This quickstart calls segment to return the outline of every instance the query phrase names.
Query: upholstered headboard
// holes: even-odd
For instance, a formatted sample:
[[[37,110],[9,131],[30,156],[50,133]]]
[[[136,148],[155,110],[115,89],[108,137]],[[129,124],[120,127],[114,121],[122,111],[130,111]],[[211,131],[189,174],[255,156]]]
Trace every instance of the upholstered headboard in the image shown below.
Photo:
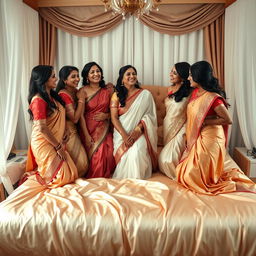
[[[163,120],[165,116],[166,112],[164,101],[167,96],[168,91],[168,87],[160,86],[144,85],[141,87],[148,90],[152,93],[156,106],[157,115],[158,125],[158,144],[159,146],[163,146]]]

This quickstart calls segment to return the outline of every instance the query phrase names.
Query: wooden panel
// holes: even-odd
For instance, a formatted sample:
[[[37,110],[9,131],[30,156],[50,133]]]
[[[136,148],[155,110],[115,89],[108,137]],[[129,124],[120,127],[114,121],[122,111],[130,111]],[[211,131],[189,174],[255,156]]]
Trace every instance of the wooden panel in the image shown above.
[[[38,4],[36,0],[23,0],[23,2],[32,8],[38,11]]]

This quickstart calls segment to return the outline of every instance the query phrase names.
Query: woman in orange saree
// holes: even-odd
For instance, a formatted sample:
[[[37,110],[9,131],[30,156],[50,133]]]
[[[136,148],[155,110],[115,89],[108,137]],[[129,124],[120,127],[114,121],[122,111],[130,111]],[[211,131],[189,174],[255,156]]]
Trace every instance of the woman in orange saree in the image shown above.
[[[83,82],[83,87],[82,89],[85,93],[85,102],[84,113],[81,117],[80,124],[80,134],[81,140],[87,152],[89,160],[89,168],[86,178],[92,178],[103,177],[108,178],[110,177],[115,168],[115,160],[113,156],[113,136],[110,127],[110,116],[109,109],[110,99],[113,92],[113,87],[107,86],[105,84],[102,68],[96,62],[90,62],[85,65],[82,72]]]
[[[33,68],[30,81],[28,101],[30,105],[29,107],[29,111],[33,124],[31,139],[31,143],[29,148],[27,164],[27,171],[25,175],[30,179],[36,179],[40,184],[50,188],[58,187],[74,181],[77,177],[77,169],[73,161],[67,152],[65,147],[67,139],[65,124],[66,121],[64,103],[58,94],[53,90],[56,86],[57,79],[52,66],[40,65]]]
[[[63,66],[59,72],[59,81],[56,90],[59,94],[62,99],[65,103],[66,115],[66,127],[69,134],[69,138],[66,145],[67,150],[76,165],[78,172],[78,176],[80,177],[84,176],[87,171],[88,167],[88,160],[86,152],[81,142],[80,137],[77,130],[76,124],[79,120],[82,114],[84,107],[84,91],[80,90],[78,92],[77,87],[80,80],[79,76],[79,72],[77,68],[73,66]]]
[[[176,167],[177,181],[187,188],[195,192],[203,194],[212,195],[241,191],[256,192],[256,185],[242,172],[236,168],[232,168],[226,169],[224,165],[226,150],[227,126],[232,123],[231,119],[227,110],[227,105],[225,99],[225,92],[220,89],[217,79],[213,77],[213,73],[211,65],[205,61],[201,61],[192,65],[190,71],[191,71],[189,79],[194,90],[187,108],[187,124],[186,131],[187,147],[183,155],[180,164]]]

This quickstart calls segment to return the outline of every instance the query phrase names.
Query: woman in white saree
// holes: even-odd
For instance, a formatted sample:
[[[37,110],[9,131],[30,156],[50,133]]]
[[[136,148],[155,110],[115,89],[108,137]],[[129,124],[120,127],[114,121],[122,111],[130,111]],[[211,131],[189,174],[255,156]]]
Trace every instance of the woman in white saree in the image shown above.
[[[140,88],[137,78],[137,71],[133,66],[128,65],[121,68],[119,72],[119,77],[117,81],[116,90],[112,97],[110,106],[111,110],[111,117],[114,128],[113,140],[114,144],[114,154],[117,166],[113,175],[113,178],[119,178],[117,179],[127,178],[146,179],[151,177],[152,169],[155,169],[157,165],[157,122],[155,104],[152,96],[150,92]]]
[[[168,89],[168,96],[165,100],[166,111],[166,115],[164,119],[163,126],[164,147],[161,152],[159,156],[158,162],[160,171],[162,172],[172,179],[176,179],[176,174],[175,170],[180,160],[181,156],[184,151],[186,146],[185,141],[185,132],[186,116],[186,112],[188,101],[192,88],[190,87],[190,83],[188,79],[190,66],[187,62],[181,62],[175,64],[170,73],[170,77],[171,85]]]

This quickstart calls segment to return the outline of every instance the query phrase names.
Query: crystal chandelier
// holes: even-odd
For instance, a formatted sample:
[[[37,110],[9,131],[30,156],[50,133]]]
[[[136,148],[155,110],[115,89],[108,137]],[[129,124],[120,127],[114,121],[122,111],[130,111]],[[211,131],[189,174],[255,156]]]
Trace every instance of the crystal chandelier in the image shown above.
[[[149,13],[153,8],[154,9],[158,11],[158,5],[160,4],[161,0],[100,0],[104,3],[105,7],[105,11],[110,10],[111,10],[115,13],[122,14],[124,19],[126,15],[127,14],[134,15],[138,17],[138,18],[145,13]]]

